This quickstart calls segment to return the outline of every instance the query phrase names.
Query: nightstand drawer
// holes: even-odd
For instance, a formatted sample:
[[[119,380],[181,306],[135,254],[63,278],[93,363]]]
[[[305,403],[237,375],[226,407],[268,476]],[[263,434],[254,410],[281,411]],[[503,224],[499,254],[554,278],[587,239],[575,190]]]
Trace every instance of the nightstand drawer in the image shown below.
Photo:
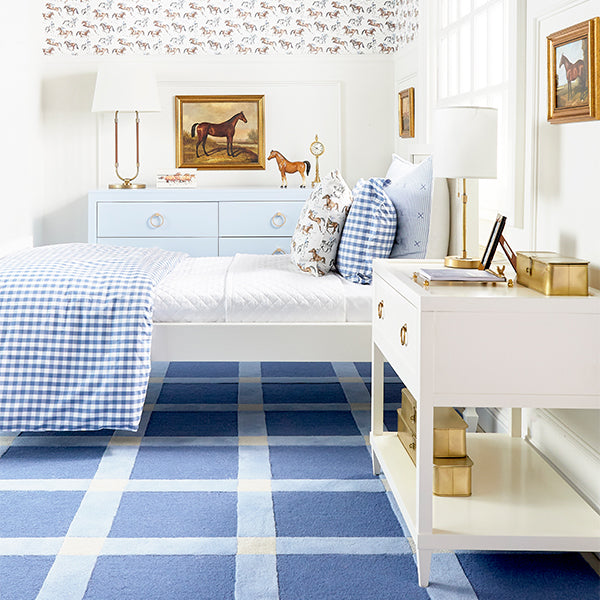
[[[191,237],[218,236],[218,203],[208,202],[97,202],[97,237]]]
[[[240,238],[232,237],[230,238],[220,238],[219,243],[219,256],[232,256],[237,253],[252,254],[290,254],[291,237],[258,237],[254,238],[250,237]]]
[[[280,237],[291,236],[294,232],[299,215],[304,203],[300,202],[229,202],[220,204],[219,227],[219,236],[273,236]]]
[[[402,366],[403,380],[407,387],[411,388],[416,379],[418,369],[419,349],[419,321],[417,309],[392,287],[379,277],[374,277],[374,293],[373,338],[385,346],[385,353],[388,359],[392,363],[396,362]]]

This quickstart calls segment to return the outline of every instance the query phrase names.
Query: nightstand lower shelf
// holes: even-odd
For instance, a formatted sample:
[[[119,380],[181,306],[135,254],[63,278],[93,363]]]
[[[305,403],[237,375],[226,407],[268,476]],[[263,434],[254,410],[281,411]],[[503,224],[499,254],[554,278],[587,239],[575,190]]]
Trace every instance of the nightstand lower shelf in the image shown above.
[[[600,551],[600,517],[546,461],[523,439],[501,434],[467,434],[468,453],[474,463],[472,475],[472,497],[433,497],[433,532],[419,534],[416,529],[416,469],[394,432],[381,435],[371,435],[372,447],[403,514],[411,535],[422,550],[499,550]]]

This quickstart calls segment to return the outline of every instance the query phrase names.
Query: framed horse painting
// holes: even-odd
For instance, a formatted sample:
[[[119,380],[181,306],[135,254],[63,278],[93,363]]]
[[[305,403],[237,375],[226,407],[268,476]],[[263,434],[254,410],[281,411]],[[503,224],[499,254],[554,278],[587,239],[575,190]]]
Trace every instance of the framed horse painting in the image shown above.
[[[176,96],[176,167],[181,168],[212,169],[216,170],[227,169],[265,169],[264,122],[264,96],[230,95],[232,96]]]
[[[598,79],[599,59],[598,37],[600,33],[600,18],[596,17],[547,36],[548,74],[548,122],[559,123],[590,120],[600,118],[600,87]]]

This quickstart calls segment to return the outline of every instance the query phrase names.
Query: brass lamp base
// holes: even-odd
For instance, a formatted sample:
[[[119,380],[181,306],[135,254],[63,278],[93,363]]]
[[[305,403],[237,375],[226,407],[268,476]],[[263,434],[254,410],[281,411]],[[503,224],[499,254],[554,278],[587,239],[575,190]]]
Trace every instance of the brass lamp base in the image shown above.
[[[447,267],[469,269],[477,269],[480,263],[480,260],[467,257],[451,256],[447,256],[444,260],[444,265]]]
[[[145,184],[137,183],[126,183],[118,184],[114,183],[116,184],[109,184],[109,189],[142,189],[146,187],[146,185]]]

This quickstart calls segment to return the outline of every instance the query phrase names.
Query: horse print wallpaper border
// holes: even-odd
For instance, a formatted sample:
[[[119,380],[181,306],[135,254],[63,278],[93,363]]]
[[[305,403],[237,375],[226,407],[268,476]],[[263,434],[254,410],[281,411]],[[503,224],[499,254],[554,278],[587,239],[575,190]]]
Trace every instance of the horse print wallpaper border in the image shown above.
[[[176,168],[217,169],[265,169],[264,114],[264,95],[226,95],[222,96],[192,95],[175,96],[176,128]]]
[[[552,123],[562,123],[600,119],[600,83],[599,79],[600,59],[599,54],[600,16],[588,20],[551,34],[547,38],[548,84],[548,121]]]
[[[44,38],[41,46],[44,55],[80,55],[84,56],[119,55],[223,55],[386,54],[394,52],[414,39],[417,31],[418,0],[202,0],[58,0],[43,3]]]

